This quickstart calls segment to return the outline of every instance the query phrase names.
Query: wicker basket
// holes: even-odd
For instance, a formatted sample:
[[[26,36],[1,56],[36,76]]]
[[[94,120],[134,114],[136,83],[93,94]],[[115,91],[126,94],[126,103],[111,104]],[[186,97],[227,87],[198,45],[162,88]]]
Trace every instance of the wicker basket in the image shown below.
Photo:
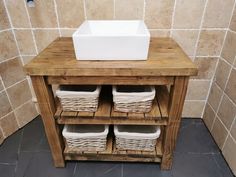
[[[56,89],[56,93],[57,97],[59,97],[62,107],[63,110],[66,111],[83,111],[94,112],[97,110],[98,106],[98,100],[101,89],[101,87],[99,86],[92,86],[70,85],[61,85],[57,91]]]
[[[154,151],[156,146],[157,138],[159,138],[161,130],[160,131],[160,126],[150,126],[124,125],[120,125],[118,126],[114,126],[114,131],[116,139],[116,145],[117,149],[124,150],[133,150],[150,151]]]
[[[137,112],[142,113],[149,112],[151,109],[153,100],[155,97],[155,88],[151,86],[113,86],[113,91],[112,89],[114,106],[115,111],[128,112]]]
[[[64,137],[69,148],[84,151],[105,151],[106,147],[106,142],[108,131],[108,126],[102,125],[65,125],[62,133]]]

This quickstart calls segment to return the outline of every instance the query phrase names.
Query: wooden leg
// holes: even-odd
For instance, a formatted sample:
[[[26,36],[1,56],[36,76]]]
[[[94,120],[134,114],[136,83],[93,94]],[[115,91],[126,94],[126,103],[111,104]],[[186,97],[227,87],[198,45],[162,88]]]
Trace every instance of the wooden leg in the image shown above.
[[[169,109],[169,118],[168,125],[165,130],[164,134],[163,147],[163,155],[161,165],[161,169],[164,170],[168,170],[171,168],[172,164],[173,156],[173,152],[176,144],[177,136],[180,124],[182,111],[184,103],[186,93],[188,84],[189,77],[176,77],[174,83],[175,84],[171,87],[170,94],[170,98],[168,107]]]
[[[47,84],[45,78],[41,76],[31,76],[32,82],[36,95],[41,113],[41,114],[43,121],[45,130],[47,137],[51,150],[54,162],[55,167],[64,167],[65,165],[63,154],[62,149],[63,151],[63,143],[60,131],[58,126],[55,121],[54,116],[56,109],[52,90],[50,85]]]

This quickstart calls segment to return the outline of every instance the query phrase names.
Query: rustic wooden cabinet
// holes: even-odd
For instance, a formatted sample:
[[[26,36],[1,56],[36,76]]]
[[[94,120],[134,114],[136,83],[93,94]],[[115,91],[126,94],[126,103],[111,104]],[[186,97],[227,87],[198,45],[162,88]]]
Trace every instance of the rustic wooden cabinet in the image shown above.
[[[127,161],[160,162],[162,169],[167,170],[171,168],[174,150],[181,119],[181,115],[188,84],[189,77],[197,74],[197,68],[177,44],[177,43],[170,38],[151,38],[148,61],[77,61],[75,57],[72,40],[71,38],[58,38],[29,63],[24,68],[27,74],[30,75],[37,98],[47,137],[51,150],[55,166],[60,167],[65,167],[65,160],[86,160]],[[68,112],[62,111],[53,94],[52,87],[53,84],[77,84],[81,85],[85,84],[98,85],[155,85],[157,91],[152,110],[148,113],[143,114],[131,113],[123,113],[114,111],[111,97],[104,90],[102,94],[97,112],[92,113],[86,112]],[[114,137],[108,135],[107,148],[105,152],[81,152],[75,149],[71,151],[65,144],[61,133],[60,124],[107,124],[111,125],[115,124],[140,125],[161,125],[162,133],[156,145],[156,149],[152,152],[138,151],[118,151],[115,146]]]

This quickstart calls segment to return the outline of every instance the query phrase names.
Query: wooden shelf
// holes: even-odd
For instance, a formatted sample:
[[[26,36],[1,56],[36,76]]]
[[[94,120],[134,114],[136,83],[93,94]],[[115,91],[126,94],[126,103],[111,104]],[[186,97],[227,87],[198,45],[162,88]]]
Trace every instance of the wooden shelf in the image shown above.
[[[155,151],[143,151],[123,150],[121,151],[116,148],[113,135],[108,137],[108,138],[106,151],[100,152],[87,152],[81,151],[77,149],[70,149],[67,145],[65,148],[64,152],[65,160],[89,160],[94,161],[92,160],[98,161],[96,160],[103,161],[123,161],[128,162],[126,161],[135,162],[159,162],[161,161],[162,153],[162,138],[159,138],[156,145]]]
[[[156,97],[153,103],[152,110],[147,113],[126,113],[114,111],[112,102],[111,95],[105,93],[101,93],[101,98],[99,102],[99,106],[97,112],[74,112],[64,111],[58,106],[55,116],[59,124],[106,124],[108,125],[113,124],[122,125],[126,124],[131,125],[167,125],[168,121],[167,116],[168,118],[168,112],[167,108],[169,96],[168,91],[166,86],[156,86]]]

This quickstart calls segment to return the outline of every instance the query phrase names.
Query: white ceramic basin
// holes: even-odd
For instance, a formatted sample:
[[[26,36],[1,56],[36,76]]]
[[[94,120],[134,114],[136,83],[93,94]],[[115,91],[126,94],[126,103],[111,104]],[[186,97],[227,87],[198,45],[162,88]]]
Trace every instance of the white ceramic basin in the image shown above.
[[[73,35],[73,41],[77,60],[145,60],[147,59],[150,40],[150,34],[144,22],[136,20],[128,21],[110,20],[112,21],[85,21],[78,29]]]

